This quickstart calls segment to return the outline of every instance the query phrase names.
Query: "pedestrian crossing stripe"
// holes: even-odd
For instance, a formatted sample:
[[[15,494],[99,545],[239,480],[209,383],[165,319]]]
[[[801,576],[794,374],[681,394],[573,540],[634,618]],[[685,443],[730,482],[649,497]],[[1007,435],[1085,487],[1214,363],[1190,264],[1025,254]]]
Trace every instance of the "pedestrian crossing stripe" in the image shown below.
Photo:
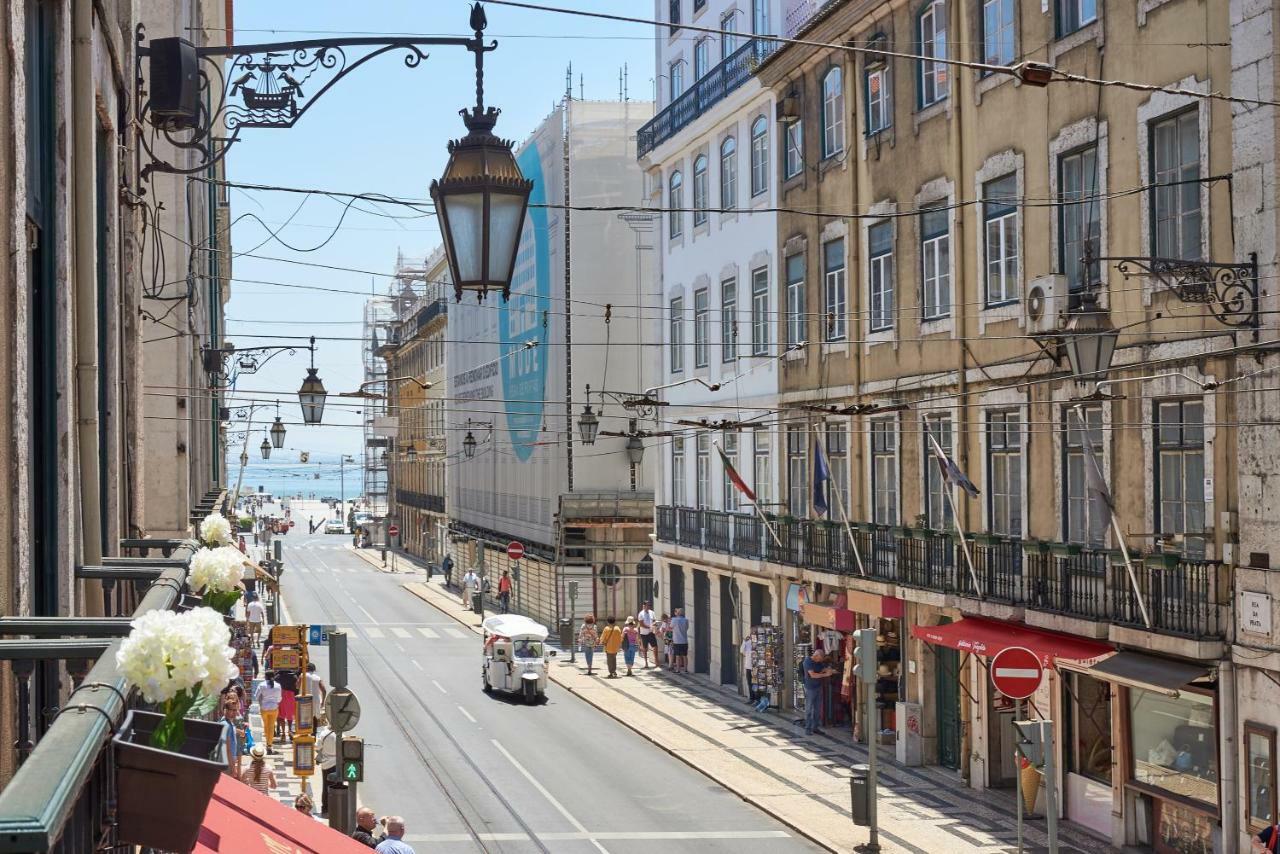
[[[428,639],[435,639],[440,636],[432,629],[424,627],[418,627],[418,632]]]
[[[365,634],[370,638],[375,639],[380,639],[384,637],[384,635],[381,629],[373,627],[366,627],[364,630]]]
[[[454,628],[444,628],[442,630],[446,636],[453,638],[463,638],[466,636],[461,630]]]
[[[406,629],[399,627],[395,627],[390,630],[395,637],[406,639],[410,638],[411,636],[410,632]]]

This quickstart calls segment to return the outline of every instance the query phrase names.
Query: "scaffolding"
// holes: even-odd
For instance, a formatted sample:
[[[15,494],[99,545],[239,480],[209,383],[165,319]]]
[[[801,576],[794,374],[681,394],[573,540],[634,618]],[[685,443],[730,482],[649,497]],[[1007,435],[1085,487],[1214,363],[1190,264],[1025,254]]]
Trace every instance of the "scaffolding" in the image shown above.
[[[388,507],[389,491],[388,462],[387,457],[388,443],[386,438],[377,434],[374,425],[387,415],[387,402],[385,398],[368,398],[362,407],[363,441],[363,494],[369,510],[377,516],[385,515]],[[365,303],[363,318],[362,349],[363,380],[367,383],[384,381],[387,376],[387,365],[379,350],[390,342],[396,318],[396,296],[374,296]]]

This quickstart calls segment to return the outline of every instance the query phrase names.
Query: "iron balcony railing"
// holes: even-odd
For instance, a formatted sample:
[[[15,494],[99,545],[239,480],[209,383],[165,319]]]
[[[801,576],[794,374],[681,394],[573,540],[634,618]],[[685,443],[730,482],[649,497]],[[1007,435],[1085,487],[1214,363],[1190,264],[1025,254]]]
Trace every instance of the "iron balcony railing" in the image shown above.
[[[401,489],[396,489],[395,502],[399,504],[417,509],[444,514],[445,510],[445,499],[443,495],[419,492]]]
[[[637,134],[637,157],[643,157],[686,127],[738,88],[749,79],[763,60],[777,50],[777,40],[752,38],[711,69],[639,130]]]
[[[846,527],[836,522],[773,518],[768,532],[757,515],[660,505],[655,512],[659,542],[853,577],[864,576],[914,588],[968,596],[1081,618],[1143,628],[1144,621],[1121,555],[1112,551],[982,534],[969,536],[972,571],[954,534],[934,530],[859,523]],[[1223,591],[1229,589],[1224,566],[1218,562],[1183,560],[1163,554],[1132,558],[1154,631],[1193,638],[1222,638],[1224,629],[1220,612]]]
[[[822,13],[839,4],[844,0],[788,0],[784,6],[783,29],[783,35],[787,38],[794,38],[807,28],[810,23]]]

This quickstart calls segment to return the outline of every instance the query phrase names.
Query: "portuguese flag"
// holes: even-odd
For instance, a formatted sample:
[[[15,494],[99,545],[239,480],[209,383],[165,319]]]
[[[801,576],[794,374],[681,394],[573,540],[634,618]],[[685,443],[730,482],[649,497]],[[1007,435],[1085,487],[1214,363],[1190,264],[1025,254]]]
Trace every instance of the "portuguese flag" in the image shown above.
[[[717,443],[716,448],[723,463],[725,474],[738,491],[739,491],[754,505],[757,500],[755,494],[747,485],[720,446]]]

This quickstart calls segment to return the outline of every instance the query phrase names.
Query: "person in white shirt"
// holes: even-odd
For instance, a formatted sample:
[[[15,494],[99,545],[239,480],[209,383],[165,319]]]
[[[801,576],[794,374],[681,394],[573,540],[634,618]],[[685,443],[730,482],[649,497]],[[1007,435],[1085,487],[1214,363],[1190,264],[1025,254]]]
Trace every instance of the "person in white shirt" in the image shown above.
[[[657,644],[657,634],[653,631],[656,618],[649,601],[645,601],[635,618],[639,628],[640,649],[644,659],[644,669],[650,669],[650,663],[649,656],[652,647],[656,665],[658,659]]]
[[[754,646],[750,634],[746,634],[741,643],[740,648],[746,683],[749,695],[749,702],[754,704],[758,700],[755,690],[752,677],[752,673],[754,662]]]
[[[249,632],[251,637],[255,643],[260,639],[263,625],[266,619],[266,614],[264,605],[256,595],[253,599],[246,603],[245,607],[247,620],[249,624]]]
[[[474,587],[478,587],[478,577],[473,569],[468,569],[463,578],[461,597],[462,605],[466,608],[471,608],[471,593]]]

